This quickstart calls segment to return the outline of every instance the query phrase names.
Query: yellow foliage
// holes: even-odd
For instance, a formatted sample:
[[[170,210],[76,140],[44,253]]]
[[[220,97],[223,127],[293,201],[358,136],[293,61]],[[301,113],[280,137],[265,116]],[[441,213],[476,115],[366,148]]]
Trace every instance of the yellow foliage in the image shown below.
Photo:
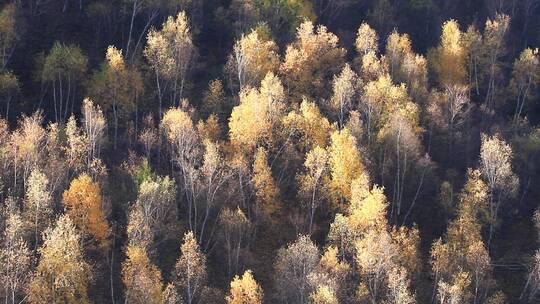
[[[386,212],[388,204],[382,188],[375,185],[364,198],[359,201],[355,200],[351,202],[351,209],[348,224],[351,230],[354,231],[355,235],[360,235],[365,233],[372,229],[379,230],[383,230],[387,228]]]
[[[419,110],[417,105],[412,101],[407,92],[405,84],[394,85],[389,75],[384,75],[373,81],[368,82],[365,86],[361,106],[364,112],[370,116],[370,122],[368,131],[370,134],[374,131],[383,131],[378,134],[379,138],[383,138],[385,130],[389,128],[389,123],[391,118],[396,112],[400,112],[402,116],[406,118],[411,125],[415,127],[417,132],[421,131],[418,126],[419,118]]]
[[[162,292],[162,281],[161,274],[158,268],[152,264],[143,248],[135,246],[128,246],[127,251],[127,259],[122,265],[122,279],[126,288],[125,291],[126,302],[137,304],[161,304],[163,295]]]
[[[408,34],[399,34],[395,29],[387,39],[385,58],[388,60],[389,70],[392,77],[397,81],[405,81],[405,75],[402,75],[402,67],[405,56],[412,53],[412,45]]]
[[[341,70],[346,52],[345,49],[338,47],[338,37],[327,31],[327,28],[321,25],[315,28],[311,21],[304,21],[297,30],[296,41],[287,47],[284,61],[281,67],[281,71],[292,92],[294,99],[300,101],[303,95],[311,97],[319,97],[328,95],[325,80]]]
[[[300,133],[300,139],[299,143],[303,149],[308,150],[312,149],[317,146],[322,147],[326,147],[329,141],[331,133],[336,129],[335,125],[330,123],[327,118],[323,116],[315,103],[311,102],[304,98],[300,106],[300,111],[291,111],[283,120],[285,126],[294,130]]]
[[[215,114],[211,114],[206,121],[202,120],[197,123],[197,130],[203,139],[215,142],[219,141],[222,131],[217,117]]]
[[[371,28],[368,24],[364,22],[360,26],[358,30],[355,43],[356,51],[363,56],[371,52],[375,54],[378,52],[378,46],[379,38],[375,30]]]
[[[482,238],[480,220],[483,210],[487,206],[488,192],[488,188],[481,178],[481,173],[477,170],[469,170],[468,175],[468,179],[460,195],[460,200],[457,218],[450,222],[448,230],[444,241],[440,239],[432,245],[431,256],[431,266],[438,280],[445,280],[447,282],[457,275],[461,272],[469,273],[473,273],[483,280],[489,278],[490,268],[490,259]],[[439,281],[439,292],[447,292],[450,287],[446,282]]]
[[[93,237],[101,248],[108,246],[108,239],[111,233],[110,228],[102,208],[102,202],[101,191],[99,185],[93,181],[88,175],[83,174],[72,181],[68,190],[63,193],[63,202],[69,216],[79,228],[87,235]]]
[[[316,271],[322,272],[337,280],[338,280],[337,284],[339,284],[339,280],[345,279],[348,274],[350,270],[350,265],[345,261],[340,261],[338,257],[338,249],[334,246],[329,246],[326,250],[320,260]]]
[[[193,123],[188,113],[180,108],[170,108],[164,115],[161,122],[161,126],[164,131],[167,138],[171,143],[175,143],[181,141],[193,132]]]
[[[181,10],[176,17],[170,16],[163,25],[162,31],[157,31],[153,29],[149,31],[147,39],[147,45],[144,52],[152,67],[158,74],[167,79],[173,80],[176,76],[185,77],[186,70],[189,65],[194,47],[192,40],[188,18],[185,12]]]
[[[284,101],[285,97],[284,93],[284,89],[278,77],[270,72],[266,76],[262,82],[260,90],[248,87],[242,90],[240,94],[240,105],[233,108],[229,122],[229,133],[231,141],[236,145],[248,151],[254,149],[259,142],[271,143],[273,138],[273,130],[274,124],[280,120],[285,107]]]
[[[279,191],[273,180],[271,169],[268,165],[267,153],[264,148],[260,147],[256,152],[253,165],[253,172],[252,181],[256,190],[256,198],[258,204],[266,214],[271,215],[275,214],[279,209],[277,198]]]
[[[258,86],[262,79],[270,72],[277,72],[280,62],[278,52],[278,48],[275,42],[262,35],[254,28],[248,35],[243,36],[235,43],[233,53],[230,57],[228,63],[228,67],[240,83],[240,89],[246,85],[251,86]]]
[[[327,286],[323,285],[324,286],[319,286],[316,291],[311,294],[311,299],[313,304],[337,304],[339,303],[334,291]]]
[[[55,228],[49,228],[44,235],[44,245],[39,249],[40,255],[39,263],[29,285],[29,302],[34,304],[51,303],[89,303],[88,294],[88,286],[91,276],[90,266],[84,260],[84,254],[81,245],[81,238],[72,220],[68,216],[64,215],[57,220]]]
[[[362,57],[361,68],[361,75],[364,80],[375,80],[382,76],[386,75],[389,71],[388,65],[385,57],[379,58],[374,51],[370,51]]]
[[[124,57],[123,59],[122,51],[113,46],[109,46],[107,49],[106,54],[106,59],[109,66],[110,67],[114,70],[120,72],[124,70],[125,68]]]
[[[263,293],[262,289],[258,283],[254,279],[251,271],[247,269],[241,277],[235,276],[233,280],[230,285],[230,294],[226,298],[226,302],[229,304],[261,304],[263,300]]]
[[[438,77],[439,83],[443,86],[459,84],[465,84],[466,78],[466,51],[464,47],[463,34],[460,30],[457,21],[453,20],[449,20],[444,23],[442,27],[442,32],[440,44],[433,55],[433,67]]]
[[[353,180],[359,177],[366,172],[358,149],[356,145],[356,140],[349,132],[346,128],[340,131],[334,131],[331,136],[331,144],[329,148],[329,161],[332,180],[331,181],[331,185],[334,191],[337,207],[339,207],[339,204],[343,199],[350,200],[351,196],[351,184]]]
[[[410,228],[403,226],[398,228],[394,228],[391,232],[392,238],[398,247],[399,248],[398,259],[401,265],[406,268],[409,274],[412,275],[419,273],[421,269],[422,264],[419,250],[420,242],[420,238],[418,229],[416,227]]]

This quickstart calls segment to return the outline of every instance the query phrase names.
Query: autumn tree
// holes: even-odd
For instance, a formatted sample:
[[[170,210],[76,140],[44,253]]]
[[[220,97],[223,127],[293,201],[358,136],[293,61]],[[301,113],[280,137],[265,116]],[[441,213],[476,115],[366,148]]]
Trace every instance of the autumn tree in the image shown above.
[[[468,288],[470,285],[471,280],[468,274],[464,272],[456,273],[450,282],[441,281],[439,284],[437,297],[438,303],[442,304],[465,303],[469,302],[471,299],[471,295],[469,291],[468,293]]]
[[[402,72],[405,59],[407,55],[412,53],[412,44],[410,38],[408,34],[401,34],[394,30],[388,37],[386,42],[385,53],[385,57],[388,62],[389,71],[391,78],[398,82],[405,82],[404,76]]]
[[[355,101],[355,97],[358,89],[359,83],[358,77],[347,63],[339,75],[335,75],[333,81],[333,95],[331,101],[331,107],[338,113],[338,117],[339,125],[343,127],[347,114],[354,105]]]
[[[139,142],[143,145],[145,154],[147,159],[150,159],[152,151],[156,148],[156,144],[158,143],[158,139],[159,134],[154,121],[152,115],[147,115],[143,120],[143,127],[140,131],[138,137]]]
[[[139,187],[138,194],[136,202],[132,205],[130,210],[127,231],[130,244],[143,248],[146,252],[150,252],[161,242],[169,238],[174,230],[177,216],[176,195],[176,187],[174,181],[167,177],[151,177],[142,181]]]
[[[382,188],[375,186],[370,188],[368,179],[364,176],[354,180],[351,187],[351,197],[349,207],[346,214],[337,214],[334,221],[331,225],[328,237],[331,245],[336,246],[336,251],[333,255],[336,260],[338,252],[341,259],[354,261],[361,280],[357,290],[357,299],[361,301],[378,301],[386,299],[391,302],[396,298],[411,299],[412,295],[408,282],[418,271],[420,263],[418,229],[411,228],[390,229],[387,218],[388,203]],[[390,277],[389,273],[399,270],[399,276]],[[337,279],[338,283],[344,279]],[[331,283],[325,285],[332,287]],[[390,282],[391,279],[396,281]]]
[[[101,146],[104,140],[105,135],[106,121],[99,105],[94,105],[93,100],[86,98],[83,102],[83,125],[85,137],[85,141],[87,145],[86,151],[87,157],[87,166],[90,167],[91,162],[96,158],[100,157]]]
[[[195,204],[195,212],[194,221],[196,229],[195,234],[202,245],[208,225],[211,220],[211,213],[220,209],[219,202],[219,193],[223,190],[231,175],[229,169],[225,164],[220,148],[219,144],[213,142],[208,139],[204,141],[205,151],[203,158],[202,166],[199,170],[199,175],[201,187],[203,193],[202,197],[201,210],[198,210],[197,204]]]
[[[71,182],[69,189],[64,192],[62,199],[67,212],[73,222],[81,231],[83,236],[92,238],[96,242],[98,247],[105,248],[108,246],[108,241],[111,231],[110,227],[103,210],[101,191],[100,186],[95,182],[86,174],[82,174]]]
[[[303,98],[299,110],[294,110],[288,113],[283,119],[283,123],[286,128],[288,133],[291,134],[294,139],[298,138],[297,144],[302,152],[311,150],[317,147],[326,147],[330,140],[330,136],[336,128],[336,124],[331,124],[327,118],[322,113],[315,103]]]
[[[379,53],[379,38],[375,30],[366,23],[362,23],[357,32],[355,43],[355,48],[358,55],[355,61],[356,66],[363,81],[367,82],[368,81],[374,80],[387,73],[388,73],[388,65],[384,56],[381,57]]]
[[[43,230],[48,227],[51,221],[53,213],[52,197],[49,188],[49,181],[46,175],[37,169],[34,169],[31,173],[28,180],[28,185],[25,196],[24,205],[24,216],[27,222],[28,227],[33,231],[35,248],[37,248],[40,235]]]
[[[219,119],[221,121],[225,120],[225,114],[229,112],[231,107],[232,107],[230,99],[225,95],[225,93],[222,81],[218,79],[213,79],[215,80],[210,81],[206,90],[203,97],[202,108],[201,112],[207,116],[216,115]]]
[[[493,110],[495,105],[495,99],[497,95],[496,89],[499,84],[500,59],[505,53],[505,38],[508,32],[510,22],[510,18],[506,15],[502,14],[497,14],[495,19],[488,19],[485,24],[484,37],[482,43],[482,47],[484,54],[482,59],[483,63],[482,74],[485,84],[486,82],[485,101],[486,107],[491,110]]]
[[[156,266],[152,264],[144,249],[136,246],[127,246],[127,258],[122,264],[122,278],[125,288],[125,299],[126,303],[133,303],[140,304],[145,303],[158,304],[163,303],[161,271]]]
[[[233,210],[226,208],[220,212],[218,220],[219,226],[221,227],[220,232],[223,245],[227,254],[227,268],[229,276],[239,273],[240,269],[242,269],[242,250],[249,244],[252,230],[252,224],[240,208]]]
[[[528,301],[532,303],[540,290],[540,250],[536,250],[531,260],[529,267],[529,272],[523,289],[520,295],[520,300]],[[538,236],[538,239],[540,239],[540,209],[537,209],[534,215],[534,220]]]
[[[510,88],[516,98],[516,105],[514,113],[514,121],[516,122],[521,116],[526,101],[530,99],[532,92],[540,80],[540,62],[538,53],[538,49],[533,49],[528,48],[523,50],[518,59],[516,59],[513,65],[512,78],[510,82]]]
[[[410,290],[410,281],[407,277],[407,272],[405,268],[399,267],[395,267],[390,271],[388,281],[388,291],[389,296],[388,297],[391,302],[392,303],[409,304],[413,304],[417,303],[414,294]]]
[[[181,3],[186,2],[192,2],[190,1],[170,1],[148,0],[123,0],[122,2],[129,7],[125,10],[130,14],[129,32],[127,34],[127,41],[125,49],[126,57],[133,61],[133,58],[138,55],[139,46],[141,43],[147,31],[155,20],[163,13],[167,14],[176,11]],[[137,33],[136,20],[140,16],[144,17],[144,25],[139,33]]]
[[[33,258],[27,243],[24,238],[24,221],[15,204],[7,202],[4,216],[5,219],[3,236],[0,248],[0,279],[4,284],[3,288],[5,303],[11,302],[12,304],[19,303],[19,301],[25,301],[21,297],[30,279],[30,274]]]
[[[175,163],[180,170],[180,182],[181,188],[185,195],[188,207],[188,219],[190,229],[195,230],[195,225],[192,215],[195,209],[197,193],[195,186],[197,182],[197,171],[195,167],[199,160],[200,154],[198,143],[198,137],[191,118],[187,112],[179,108],[171,108],[165,114],[161,122],[161,129],[165,136],[170,146],[172,157],[171,161]]]
[[[18,193],[20,179],[22,182],[22,186],[26,187],[28,178],[32,170],[38,166],[42,160],[46,139],[46,131],[42,126],[44,118],[42,112],[38,111],[30,116],[23,115],[19,120],[18,128],[10,134],[8,151],[10,160],[10,166],[13,171],[13,185],[12,189],[13,193]]]
[[[389,171],[394,171],[393,193],[392,200],[395,206],[392,207],[392,216],[400,216],[402,212],[406,182],[411,183],[410,176],[411,171],[418,165],[429,166],[429,158],[426,156],[425,164],[421,164],[423,153],[423,147],[419,137],[421,130],[419,126],[418,107],[413,102],[407,102],[388,117],[388,121],[381,131],[380,135],[383,143],[391,152],[388,158],[382,161],[389,161],[385,164],[381,164],[382,167],[389,167]]]
[[[354,137],[349,133],[348,129],[342,129],[331,134],[331,144],[328,150],[328,159],[331,176],[330,184],[333,192],[334,198],[335,208],[339,210],[343,200],[347,200],[351,198],[350,188],[353,180],[363,175],[368,175],[364,165]]]
[[[467,71],[468,85],[470,90],[470,94],[474,89],[475,94],[479,96],[479,77],[480,73],[479,68],[481,64],[482,48],[482,35],[473,24],[468,26],[467,31],[463,33],[462,39],[464,47],[466,51],[466,57]]]
[[[388,207],[388,202],[383,190],[383,188],[375,185],[370,190],[369,185],[364,185],[356,180],[352,187],[352,189],[354,196],[349,207],[347,224],[356,239],[357,238],[371,230],[381,231],[387,229],[387,222],[386,215]]]
[[[376,230],[370,230],[360,239],[356,243],[356,261],[360,274],[364,278],[359,288],[367,288],[371,299],[375,302],[379,301],[384,295],[386,276],[394,266],[394,260],[396,259],[397,249],[391,238],[389,233],[385,230],[378,231]]]
[[[417,245],[409,244],[401,242],[385,229],[370,229],[361,237],[356,242],[356,256],[355,258],[359,273],[362,279],[358,288],[358,292],[357,297],[362,298],[366,297],[374,301],[385,298],[394,303],[415,303],[413,294],[410,289],[409,282],[410,278],[413,274],[410,268],[416,266],[407,260],[407,252],[417,252]]]
[[[230,292],[226,299],[227,304],[261,304],[263,301],[263,291],[259,284],[255,280],[252,274],[251,270],[247,270],[241,277],[235,276],[233,280],[230,284]]]
[[[55,201],[61,194],[69,182],[68,178],[71,173],[69,169],[69,160],[66,159],[66,142],[63,136],[61,128],[58,123],[50,122],[46,129],[47,134],[46,135],[45,146],[42,153],[46,156],[42,157],[43,162],[40,170],[46,175],[49,181],[49,187],[48,189]]]
[[[306,96],[313,100],[329,97],[329,85],[327,81],[331,76],[337,74],[343,67],[346,51],[338,46],[338,37],[327,31],[327,28],[321,25],[315,28],[311,21],[304,21],[297,30],[296,41],[287,47],[284,61],[280,69],[285,78],[285,82],[291,92],[294,100],[300,101],[302,96]]]
[[[402,68],[402,72],[404,79],[402,80],[405,83],[410,96],[417,102],[423,104],[427,98],[429,90],[428,85],[428,62],[426,58],[422,55],[417,54],[413,53],[408,53],[405,55],[404,62]]]
[[[175,288],[178,290],[178,294],[181,295],[185,302],[189,304],[198,303],[201,296],[201,293],[206,285],[207,274],[206,265],[206,256],[202,253],[193,233],[188,231],[184,236],[183,243],[180,248],[181,254],[177,262],[173,271],[173,279]]]
[[[313,243],[308,236],[304,236],[300,235],[296,240],[278,251],[277,258],[275,264],[275,280],[277,284],[280,295],[285,301],[292,301],[296,303],[308,303],[311,291],[311,287],[309,283],[308,276],[316,266],[319,260],[319,253],[318,249]]]
[[[308,233],[311,235],[313,228],[315,214],[317,210],[322,203],[324,198],[328,197],[328,186],[330,182],[328,172],[328,152],[324,149],[317,146],[306,155],[304,166],[304,172],[297,175],[297,179],[299,187],[299,196],[302,200],[304,208],[308,211],[309,223]]]
[[[461,125],[463,125],[468,117],[471,107],[469,97],[469,88],[465,86],[455,85],[447,85],[443,93],[435,93],[433,94],[429,104],[428,111],[433,121],[440,129],[448,132],[452,137]]]
[[[350,287],[352,287],[350,283],[351,267],[346,260],[341,260],[338,255],[338,249],[334,246],[329,246],[325,251],[315,269],[309,274],[308,278],[315,291],[311,293],[312,301],[315,297],[324,302],[332,299],[346,301]]]
[[[87,154],[87,148],[85,136],[82,130],[78,125],[74,115],[71,115],[65,127],[66,139],[65,151],[67,166],[75,172],[80,172],[89,169],[88,165]]]
[[[322,285],[324,286],[319,286],[315,291],[311,293],[310,297],[313,304],[337,304],[339,303],[337,298],[334,292],[327,286]]]
[[[481,172],[477,170],[469,170],[467,181],[460,195],[457,218],[450,222],[444,241],[440,238],[432,245],[431,256],[431,264],[435,278],[434,282],[440,297],[449,298],[448,293],[459,292],[455,296],[461,297],[469,294],[477,302],[483,302],[492,290],[493,286],[491,275],[491,261],[486,247],[482,239],[480,219],[489,207],[489,186],[481,179]],[[454,303],[441,301],[443,303]]]
[[[136,107],[137,98],[142,94],[143,86],[142,78],[139,72],[134,68],[126,66],[122,52],[113,46],[108,46],[106,53],[106,59],[99,70],[92,76],[89,87],[90,97],[105,109],[111,109],[114,128],[114,146],[116,149],[119,121],[129,115]]]
[[[255,193],[257,208],[259,210],[268,216],[273,216],[279,211],[280,207],[278,200],[279,190],[272,176],[272,172],[268,162],[268,156],[267,151],[261,147],[256,152],[253,164],[253,169],[252,182],[255,188]]]
[[[49,303],[53,302],[72,303],[89,303],[88,291],[88,287],[91,277],[91,270],[90,266],[84,259],[83,248],[81,242],[81,237],[75,225],[67,214],[58,219],[55,226],[46,230],[44,234],[44,245],[39,249],[40,255],[40,260],[31,280],[28,291],[28,299],[30,303]]]
[[[78,98],[77,91],[80,87],[83,77],[87,70],[88,58],[84,55],[79,47],[74,45],[66,45],[57,41],[43,60],[40,72],[40,79],[45,86],[52,90],[52,95],[55,121],[60,122],[65,122],[69,116],[73,111],[75,102]]]
[[[384,75],[375,80],[367,82],[363,89],[363,94],[360,100],[359,107],[365,126],[365,131],[366,137],[369,142],[377,138],[379,132],[387,123],[392,113],[401,108],[405,112],[409,111],[413,119],[418,113],[416,106],[411,100],[405,85],[394,85],[389,75]]]
[[[361,58],[371,52],[377,53],[379,49],[379,38],[377,32],[372,28],[367,23],[363,22],[358,29],[355,42],[355,48]]]
[[[264,32],[262,27],[255,28],[248,34],[241,37],[234,45],[233,52],[229,57],[227,64],[227,69],[230,74],[231,79],[234,79],[234,83],[238,83],[240,91],[246,86],[257,87],[266,75],[270,72],[276,73],[279,67],[280,59],[278,53],[278,48],[274,41],[272,41],[268,34]]]
[[[482,140],[480,152],[480,169],[488,187],[489,191],[489,210],[490,224],[488,242],[488,247],[490,246],[494,231],[494,228],[497,224],[499,208],[504,201],[515,196],[519,186],[519,179],[513,172],[511,160],[513,156],[511,147],[505,141],[501,139],[499,135],[492,136],[482,135]]]
[[[285,109],[285,92],[280,80],[277,76],[270,72],[265,77],[261,83],[260,89],[251,88],[247,88],[241,91],[240,96],[240,104],[233,108],[229,121],[229,136],[232,143],[240,147],[245,152],[252,152],[261,143],[272,143],[274,137],[273,130],[278,124]]]
[[[459,28],[459,23],[455,20],[449,20],[442,24],[442,32],[439,45],[437,48],[432,51],[430,60],[439,82],[440,86],[444,87],[452,85],[461,85],[465,84],[466,78],[466,49],[464,48],[463,35]]]
[[[199,120],[197,123],[196,128],[199,135],[202,140],[212,142],[218,144],[223,136],[223,129],[220,123],[218,118],[216,114],[212,114],[205,120]]]
[[[144,53],[151,66],[155,73],[160,113],[161,118],[163,100],[167,92],[169,92],[168,99],[170,99],[175,106],[180,104],[180,100],[184,97],[184,92],[188,79],[188,74],[191,67],[193,58],[195,54],[195,48],[192,40],[192,36],[188,18],[186,13],[182,11],[174,18],[171,16],[164,22],[160,31],[153,29],[148,33],[147,44]]]

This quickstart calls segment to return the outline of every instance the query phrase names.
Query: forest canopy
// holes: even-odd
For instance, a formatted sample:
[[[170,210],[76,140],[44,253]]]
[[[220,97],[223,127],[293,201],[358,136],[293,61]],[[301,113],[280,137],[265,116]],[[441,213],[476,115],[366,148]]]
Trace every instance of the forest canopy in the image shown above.
[[[6,0],[0,2],[0,298],[4,303],[249,304],[283,303],[292,304],[477,304],[540,303],[540,186],[540,77],[540,0],[146,0]]]

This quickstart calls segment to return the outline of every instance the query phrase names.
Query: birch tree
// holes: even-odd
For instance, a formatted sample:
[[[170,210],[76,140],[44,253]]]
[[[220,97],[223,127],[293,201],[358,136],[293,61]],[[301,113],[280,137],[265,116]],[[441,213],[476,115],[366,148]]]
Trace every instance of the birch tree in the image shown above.
[[[509,28],[510,23],[510,19],[507,15],[497,14],[495,19],[489,19],[486,21],[482,46],[484,53],[485,68],[483,69],[486,85],[485,102],[488,109],[493,110],[495,105],[495,99],[497,95],[496,89],[499,84],[497,80],[499,78],[500,60],[505,53],[505,38]]]
[[[24,205],[24,215],[30,229],[33,230],[34,238],[34,246],[37,248],[42,231],[47,227],[48,227],[52,219],[53,212],[52,197],[49,188],[49,181],[46,175],[37,169],[34,169],[31,173],[28,180],[28,185],[25,196]]]
[[[52,90],[52,95],[55,121],[60,122],[65,122],[74,109],[75,103],[79,95],[77,92],[87,70],[88,58],[84,55],[79,47],[74,45],[67,45],[56,41],[55,43],[44,59],[40,73],[40,78],[46,89]]]
[[[480,152],[480,169],[489,189],[489,209],[490,223],[488,243],[489,248],[494,232],[495,224],[497,226],[498,214],[501,204],[509,198],[515,196],[519,186],[519,179],[513,172],[511,160],[513,156],[511,147],[497,135],[493,136],[488,136],[483,134]]]
[[[263,301],[263,291],[259,284],[255,280],[251,271],[247,270],[241,277],[235,276],[233,280],[230,284],[230,294],[226,298],[227,304],[261,304]]]
[[[268,35],[260,30],[254,29],[248,34],[241,37],[235,44],[233,48],[233,52],[229,57],[227,64],[227,68],[231,76],[239,86],[240,91],[247,85],[254,87],[258,86],[264,77],[270,72],[276,73],[279,66],[280,60],[278,52],[278,48],[274,41],[272,41]]]
[[[343,68],[346,51],[338,46],[338,37],[331,33],[322,25],[315,28],[311,21],[304,21],[298,28],[295,42],[287,47],[284,61],[280,69],[284,77],[285,84],[289,87],[294,100],[300,101],[304,95],[312,100],[329,97],[329,83],[325,80],[338,73]]]
[[[510,82],[510,87],[516,97],[516,104],[514,112],[514,122],[516,122],[521,116],[526,101],[530,99],[533,91],[540,79],[540,62],[538,53],[538,49],[532,49],[528,48],[523,50],[518,59],[516,59],[513,65],[512,78]]]
[[[307,236],[299,236],[296,240],[278,251],[277,259],[275,263],[275,277],[279,290],[280,295],[284,300],[302,304],[308,303],[311,290],[308,279],[308,276],[316,266],[319,260],[319,253],[317,248]]]
[[[163,101],[167,92],[168,92],[167,98],[171,100],[174,106],[178,106],[183,98],[188,78],[189,71],[192,65],[195,53],[195,48],[192,40],[192,36],[188,18],[186,13],[182,11],[174,18],[171,15],[163,24],[161,30],[151,29],[148,34],[146,47],[144,53],[151,66],[154,71],[157,88],[157,96],[159,101],[160,117],[161,117]]]
[[[183,244],[181,246],[181,255],[176,263],[175,268],[173,271],[173,279],[175,286],[187,304],[198,303],[203,289],[206,285],[207,274],[206,265],[206,257],[201,251],[199,246],[192,232],[187,232],[184,236]]]
[[[91,80],[89,89],[91,98],[104,108],[110,110],[112,114],[114,141],[114,148],[116,148],[117,142],[119,124],[120,118],[129,118],[129,114],[133,112],[136,107],[137,98],[142,94],[143,88],[142,78],[139,72],[135,69],[126,65],[122,52],[113,46],[108,46],[106,53],[106,60],[102,65],[100,70],[96,72]]]
[[[350,110],[354,105],[355,97],[359,83],[358,82],[358,77],[347,63],[340,74],[334,76],[333,85],[333,95],[331,101],[331,105],[334,110],[338,113],[338,117],[339,125],[343,128],[346,117]]]
[[[40,250],[40,259],[36,269],[30,282],[28,293],[28,299],[30,303],[48,303],[57,301],[61,301],[65,303],[90,303],[88,295],[88,289],[91,277],[92,277],[90,265],[85,261],[81,241],[81,237],[74,224],[68,216],[64,215],[58,219],[54,227],[47,229],[43,237],[44,243]]]

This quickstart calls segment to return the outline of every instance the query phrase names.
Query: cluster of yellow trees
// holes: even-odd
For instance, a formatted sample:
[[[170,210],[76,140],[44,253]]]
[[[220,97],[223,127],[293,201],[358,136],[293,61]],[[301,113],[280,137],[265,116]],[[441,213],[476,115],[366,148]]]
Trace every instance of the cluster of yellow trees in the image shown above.
[[[395,30],[383,42],[367,23],[360,24],[355,42],[356,56],[349,64],[336,35],[308,20],[299,25],[294,41],[285,48],[284,57],[264,26],[256,27],[237,40],[226,64],[227,85],[233,96],[228,98],[221,80],[212,80],[198,108],[185,99],[196,50],[187,15],[183,12],[166,20],[161,29],[150,29],[143,54],[153,79],[159,111],[155,117],[150,114],[137,129],[122,128],[122,121],[137,104],[145,85],[139,68],[125,60],[122,51],[112,46],[107,49],[105,61],[92,78],[78,118],[70,112],[77,76],[87,64],[74,47],[56,43],[43,63],[42,80],[54,88],[55,122],[45,124],[42,112],[20,118],[14,131],[0,118],[0,179],[2,203],[0,265],[1,292],[7,303],[86,303],[102,301],[133,303],[208,303],[253,304],[268,302],[329,304],[346,303],[420,303],[425,297],[436,303],[508,303],[493,275],[490,246],[496,232],[501,207],[517,196],[520,182],[512,166],[512,149],[501,136],[488,128],[482,129],[479,160],[467,172],[466,181],[457,199],[447,198],[455,212],[444,235],[431,245],[428,262],[422,260],[420,229],[414,224],[418,197],[427,176],[437,169],[424,136],[440,135],[444,142],[444,160],[450,160],[461,145],[473,110],[487,122],[494,120],[496,110],[504,100],[499,95],[501,62],[509,19],[505,14],[488,21],[482,34],[472,25],[464,33],[454,19],[443,23],[440,43],[425,56],[414,53],[409,36]],[[538,50],[525,49],[515,61],[509,87],[515,98],[514,123],[523,122],[523,109],[538,82],[540,71]],[[540,259],[537,253],[521,298],[533,302],[540,287]],[[225,292],[215,286],[214,273],[223,273],[230,285]],[[129,177],[128,190],[114,188],[119,172]],[[117,191],[132,191],[124,203],[112,201]],[[66,57],[75,58],[65,73],[57,72]],[[441,200],[455,188],[447,182],[441,186]],[[106,286],[107,299],[93,291],[95,286]],[[175,256],[162,256],[173,243]],[[108,142],[108,123],[111,128],[113,145]],[[480,108],[473,105],[472,98],[481,99]],[[129,41],[126,52],[138,49]],[[118,156],[125,156],[121,165],[115,166]],[[123,153],[121,143],[129,147],[129,153]]]

